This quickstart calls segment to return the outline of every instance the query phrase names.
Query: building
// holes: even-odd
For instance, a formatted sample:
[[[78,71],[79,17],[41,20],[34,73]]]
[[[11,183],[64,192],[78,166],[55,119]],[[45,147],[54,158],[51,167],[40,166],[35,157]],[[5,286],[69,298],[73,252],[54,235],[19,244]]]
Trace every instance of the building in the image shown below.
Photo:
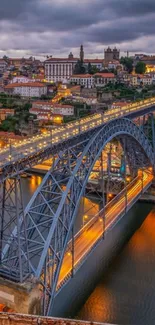
[[[15,109],[3,108],[1,109],[0,110],[0,123],[5,120],[8,116],[14,116],[15,111],[13,110]]]
[[[18,69],[23,65],[24,65],[25,61],[25,59],[23,58],[9,58],[8,61],[10,66],[13,66]]]
[[[56,114],[64,116],[73,116],[74,114],[74,106],[67,104],[59,104],[48,101],[34,101],[32,105],[32,107],[30,111],[33,115],[34,112],[38,112],[38,109],[41,112],[47,113],[51,113],[56,115]]]
[[[0,72],[2,72],[6,71],[8,65],[6,61],[4,59],[0,59]]]
[[[148,85],[149,86],[153,84],[153,78],[151,76],[145,75],[138,75],[137,80],[138,85],[143,85],[144,86]]]
[[[39,100],[41,101],[33,101],[32,104],[32,108],[40,109],[47,110],[51,110],[52,104],[52,102],[50,101],[45,101]]]
[[[104,57],[105,55],[104,59],[105,57],[105,62],[109,62],[114,60],[118,60],[119,62],[120,53],[119,49],[118,51],[116,47],[112,50],[109,46],[104,52]]]
[[[36,118],[40,124],[48,123],[51,122],[55,124],[59,124],[63,123],[63,115],[57,114],[53,114],[51,110],[47,110],[34,108],[31,108],[30,113],[36,116]]]
[[[13,77],[13,79],[11,81],[11,83],[27,83],[33,81],[33,80],[27,77],[23,76],[17,76]]]
[[[93,80],[94,78],[93,84],[97,87],[104,86],[109,83],[115,83],[116,81],[116,76],[112,73],[95,73],[97,74],[93,75]]]
[[[65,104],[53,104],[52,109],[53,113],[55,114],[59,114],[65,116],[74,116],[74,107],[73,105]]]
[[[91,89],[83,88],[81,90],[81,96],[85,98],[92,98],[97,99],[97,90],[95,87]]]
[[[83,62],[84,62],[84,52],[83,45],[81,45],[80,50],[80,61]]]
[[[104,67],[104,60],[102,59],[84,59],[84,64],[87,68],[89,64],[90,63],[92,67],[96,67],[98,70],[102,71]]]
[[[74,56],[70,54],[68,58],[50,58],[45,61],[45,79],[48,81],[60,82],[61,81],[67,81],[73,74],[74,69],[78,59],[73,57]]]
[[[131,75],[129,75],[128,78],[129,83],[133,86],[137,86],[138,84],[138,76],[135,74]]]
[[[115,109],[116,108],[120,109],[128,105],[130,103],[128,102],[115,102],[111,105],[111,109]]]
[[[45,84],[37,82],[30,82],[26,83],[16,83],[8,84],[8,85],[4,87],[4,91],[10,94],[18,94],[23,97],[40,97],[47,94],[47,87]]]
[[[94,82],[93,75],[87,74],[82,74],[78,75],[72,75],[70,78],[70,83],[80,85],[85,87],[86,88],[92,88],[94,86]]]
[[[119,61],[114,60],[109,62],[108,63],[107,67],[109,70],[112,69],[117,70],[118,68],[121,72],[123,69],[123,65],[121,65]]]

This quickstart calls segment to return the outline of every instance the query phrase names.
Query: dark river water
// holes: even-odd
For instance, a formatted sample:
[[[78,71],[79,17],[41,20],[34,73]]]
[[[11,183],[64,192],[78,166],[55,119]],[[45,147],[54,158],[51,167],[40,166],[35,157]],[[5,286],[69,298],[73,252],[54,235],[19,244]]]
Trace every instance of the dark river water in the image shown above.
[[[135,217],[135,222],[134,227],[132,224],[132,236],[126,235],[126,243],[119,254],[114,258],[110,266],[101,274],[100,279],[92,279],[94,289],[89,296],[85,297],[82,294],[81,301],[81,308],[77,311],[72,316],[80,319],[114,324],[133,325],[155,325],[155,205],[144,203],[137,203],[130,213],[134,213]],[[24,197],[25,205],[41,181],[41,177],[35,176],[30,179],[23,179]],[[95,207],[93,212],[97,213],[97,207]],[[78,228],[83,220],[80,219]]]
[[[150,204],[138,203],[137,206],[137,218],[142,218],[142,224],[127,243],[121,252],[113,261],[111,265],[105,273],[101,277],[94,290],[84,304],[77,314],[77,318],[87,320],[91,320],[99,322],[106,322],[114,324],[124,324],[155,325],[155,206]],[[143,219],[145,214],[147,215],[143,222]]]

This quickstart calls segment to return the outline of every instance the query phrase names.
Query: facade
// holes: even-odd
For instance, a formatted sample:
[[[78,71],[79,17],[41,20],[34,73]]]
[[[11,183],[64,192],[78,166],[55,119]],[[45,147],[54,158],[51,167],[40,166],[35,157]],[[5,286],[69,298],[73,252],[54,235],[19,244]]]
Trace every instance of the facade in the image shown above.
[[[74,106],[68,104],[62,105],[64,104],[53,104],[53,105],[52,109],[54,114],[59,114],[65,116],[74,116]]]
[[[57,115],[68,116],[73,116],[74,114],[74,106],[66,104],[59,104],[47,101],[34,101],[32,105],[31,113],[41,111],[39,112],[50,113]]]
[[[14,116],[14,112],[15,114],[14,109],[4,108],[2,109],[0,109],[0,123],[5,120],[8,116]]]
[[[123,107],[128,105],[130,103],[126,102],[115,102],[111,105],[111,109],[115,109],[116,108],[120,109],[123,108]]]
[[[150,86],[148,85],[152,85],[153,81],[152,77],[151,76],[143,75],[141,76],[140,74],[137,79],[138,84],[140,85],[140,84],[144,86],[146,85]]]
[[[84,64],[87,68],[89,63],[90,63],[92,67],[95,67],[101,71],[103,70],[104,66],[104,60],[102,59],[86,59],[84,60]]]
[[[121,65],[119,61],[114,60],[109,62],[108,63],[108,67],[107,65],[108,69],[116,69],[114,70],[119,69],[121,72],[123,70],[123,66]]]
[[[23,97],[41,97],[41,95],[46,95],[47,93],[47,87],[46,85],[41,83],[32,82],[30,83],[16,83],[8,84],[8,85],[4,87],[5,92],[12,94],[18,94]]]
[[[0,72],[4,72],[7,68],[8,64],[7,63],[4,59],[0,59]]]
[[[120,53],[119,49],[118,51],[116,47],[112,50],[109,46],[104,52],[105,58],[105,62],[109,62],[114,60],[118,60],[119,62]]]
[[[45,61],[45,79],[48,81],[52,81],[56,82],[65,81],[69,79],[72,75],[76,64],[78,60],[79,59],[72,57],[70,54],[68,58],[50,58]]]
[[[42,123],[40,124],[52,122],[57,124],[61,124],[63,121],[63,116],[59,114],[54,114],[50,109],[46,110],[43,109],[31,108],[30,111],[31,114],[35,115],[38,121]]]
[[[94,80],[92,75],[88,74],[82,74],[78,75],[72,75],[70,78],[70,83],[80,85],[85,87],[86,88],[92,88],[94,84]]]
[[[13,77],[13,80],[12,78],[11,83],[27,83],[33,81],[29,78],[24,76],[15,76],[17,77]]]
[[[93,77],[94,81],[94,85],[97,87],[104,86],[109,83],[115,83],[116,81],[116,76],[112,73],[96,73]]]

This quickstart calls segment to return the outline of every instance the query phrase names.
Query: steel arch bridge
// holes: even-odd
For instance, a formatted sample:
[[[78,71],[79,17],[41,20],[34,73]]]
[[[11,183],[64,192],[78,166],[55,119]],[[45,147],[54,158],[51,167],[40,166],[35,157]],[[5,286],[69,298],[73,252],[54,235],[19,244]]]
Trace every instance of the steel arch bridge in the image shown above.
[[[53,164],[51,169],[44,178],[42,183],[33,196],[28,205],[23,216],[22,213],[16,222],[16,227],[10,235],[7,234],[8,226],[4,226],[1,241],[1,260],[0,275],[4,276],[14,281],[18,281],[23,282],[32,275],[40,281],[43,289],[43,305],[45,314],[49,314],[56,291],[59,275],[67,245],[73,233],[74,224],[80,201],[85,189],[90,174],[94,165],[107,143],[117,137],[125,147],[126,152],[129,165],[133,174],[137,171],[139,167],[148,167],[151,165],[154,169],[154,152],[151,144],[143,132],[141,128],[139,128],[130,120],[124,118],[114,120],[102,127],[90,140],[86,139],[80,143],[60,153],[58,158]],[[64,187],[64,180],[66,185]]]

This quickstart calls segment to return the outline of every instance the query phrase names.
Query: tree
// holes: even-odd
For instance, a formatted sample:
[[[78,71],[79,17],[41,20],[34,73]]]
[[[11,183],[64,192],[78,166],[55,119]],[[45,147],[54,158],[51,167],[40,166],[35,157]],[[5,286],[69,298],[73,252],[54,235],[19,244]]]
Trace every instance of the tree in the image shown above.
[[[75,66],[74,70],[74,74],[85,74],[86,70],[84,66],[83,67],[83,63],[79,60],[78,60]]]
[[[122,57],[120,61],[120,63],[124,65],[127,71],[130,73],[133,71],[133,59],[131,58],[126,57]]]
[[[144,62],[140,61],[138,62],[137,63],[135,68],[135,72],[138,74],[144,74],[146,71],[146,64]]]
[[[91,74],[92,74],[92,66],[90,62],[88,64],[88,73]]]

